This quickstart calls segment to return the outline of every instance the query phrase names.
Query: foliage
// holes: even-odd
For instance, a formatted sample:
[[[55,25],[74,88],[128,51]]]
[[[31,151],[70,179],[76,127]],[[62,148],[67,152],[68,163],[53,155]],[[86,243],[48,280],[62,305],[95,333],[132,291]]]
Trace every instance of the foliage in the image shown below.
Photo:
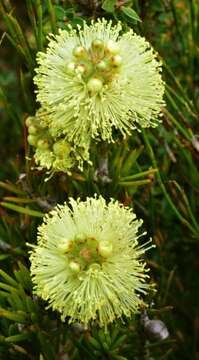
[[[38,0],[14,1],[4,0],[0,2],[1,50],[2,55],[0,62],[2,69],[0,77],[1,86],[0,97],[1,128],[0,135],[1,146],[0,167],[1,216],[0,225],[0,329],[0,358],[15,359],[67,359],[66,353],[72,359],[147,359],[194,359],[198,357],[197,348],[199,311],[198,306],[198,260],[196,254],[198,249],[199,231],[198,211],[199,195],[198,187],[199,179],[199,146],[198,133],[199,105],[198,98],[199,90],[198,57],[199,5],[197,0],[103,1],[91,0],[72,1],[62,0]],[[125,29],[133,28],[136,32],[146,37],[159,53],[163,61],[167,108],[164,113],[161,125],[155,129],[136,132],[124,140],[120,138],[114,143],[100,148],[94,147],[91,155],[94,166],[85,166],[84,171],[72,171],[71,175],[60,173],[45,182],[45,172],[35,169],[27,139],[26,117],[34,115],[37,108],[33,83],[36,53],[46,48],[46,35],[50,32],[56,33],[58,28],[64,29],[69,22],[74,27],[84,19],[88,22],[98,17],[121,21]],[[123,324],[119,322],[111,326],[106,333],[96,327],[85,329],[77,324],[72,326],[61,322],[58,313],[45,309],[45,303],[33,295],[29,272],[28,243],[35,243],[37,226],[41,223],[42,216],[58,202],[63,203],[71,196],[85,198],[96,193],[108,199],[112,197],[127,205],[133,206],[138,218],[144,218],[145,230],[151,235],[156,246],[146,258],[151,271],[151,276],[157,284],[157,293],[149,295],[146,301],[149,305],[148,314],[150,318],[163,320],[170,332],[170,337],[163,341],[149,341],[149,336],[144,330],[138,315]]]

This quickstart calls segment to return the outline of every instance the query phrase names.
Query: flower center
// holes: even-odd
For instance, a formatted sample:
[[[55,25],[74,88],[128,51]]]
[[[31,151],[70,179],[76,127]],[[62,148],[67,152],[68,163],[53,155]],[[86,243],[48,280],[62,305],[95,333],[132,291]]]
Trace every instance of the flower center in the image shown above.
[[[112,243],[109,241],[98,241],[93,237],[86,237],[82,234],[78,234],[73,241],[63,241],[60,245],[60,249],[66,254],[69,261],[69,266],[72,271],[77,272],[81,270],[87,270],[91,265],[96,264],[99,266],[111,255],[113,250]]]
[[[120,48],[117,42],[110,40],[106,42],[100,39],[96,39],[92,41],[91,45],[88,49],[80,45],[75,47],[72,52],[73,56],[73,61],[67,64],[67,73],[72,76],[75,76],[84,81],[87,86],[87,90],[91,96],[98,94],[102,90],[103,86],[111,82],[116,77],[120,70],[122,63],[122,58],[120,54]]]

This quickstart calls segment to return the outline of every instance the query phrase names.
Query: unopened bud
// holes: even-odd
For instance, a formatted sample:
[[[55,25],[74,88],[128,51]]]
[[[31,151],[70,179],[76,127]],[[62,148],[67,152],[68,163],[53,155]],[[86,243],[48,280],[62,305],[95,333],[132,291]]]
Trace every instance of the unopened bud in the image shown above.
[[[37,141],[37,137],[33,135],[28,135],[27,139],[29,144],[33,146],[36,146]]]
[[[34,117],[30,116],[25,120],[25,122],[27,127],[31,126],[34,120]]]
[[[85,65],[81,64],[80,64],[78,65],[77,65],[75,70],[77,74],[84,74],[86,72],[86,68]]]
[[[32,125],[31,126],[30,125],[28,129],[30,135],[31,134],[35,135],[37,131],[36,127]]]
[[[116,55],[112,57],[110,61],[113,66],[115,67],[119,67],[122,63],[122,57],[120,55]]]
[[[81,46],[78,46],[74,48],[73,51],[73,55],[77,58],[79,58],[84,57],[87,53],[86,49],[85,48]]]
[[[53,151],[55,155],[62,157],[68,154],[69,154],[69,153],[71,149],[69,144],[64,140],[61,140],[54,143],[53,147]]]
[[[67,239],[61,239],[60,244],[59,243],[58,248],[61,252],[66,253],[70,251],[71,250],[72,250],[73,245],[71,240]]]
[[[106,45],[106,51],[112,55],[115,55],[119,53],[120,52],[120,48],[118,44],[115,42],[111,40],[109,40]]]
[[[82,233],[80,233],[75,236],[75,241],[78,243],[82,243],[86,242],[86,238],[84,234]]]
[[[102,60],[103,61],[101,61],[96,65],[97,69],[102,71],[107,70],[108,66],[108,64],[106,62]]]
[[[96,94],[96,93],[100,92],[101,88],[102,90],[103,84],[101,80],[97,78],[92,78],[88,81],[87,85],[89,92],[90,90],[92,94]]]
[[[98,250],[99,254],[103,257],[109,257],[112,253],[113,248],[112,243],[111,243],[108,241],[101,241],[100,243],[99,241]]]
[[[75,63],[73,62],[71,62],[67,64],[67,73],[71,75],[73,75],[75,71]]]
[[[74,273],[78,273],[80,270],[80,264],[78,262],[72,261],[69,263],[69,267]]]
[[[47,140],[40,139],[37,144],[37,147],[41,149],[45,150],[49,148],[49,145]]]
[[[99,39],[94,39],[96,40],[93,40],[91,45],[93,49],[100,50],[102,50],[104,47],[104,42],[103,41]]]

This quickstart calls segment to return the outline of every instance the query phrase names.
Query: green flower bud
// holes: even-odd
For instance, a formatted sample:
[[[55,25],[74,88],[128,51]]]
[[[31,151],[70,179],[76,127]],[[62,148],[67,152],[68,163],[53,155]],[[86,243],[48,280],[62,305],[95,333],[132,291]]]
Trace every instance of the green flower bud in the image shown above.
[[[69,154],[69,153],[71,149],[70,145],[63,139],[61,140],[60,140],[54,143],[53,148],[53,150],[54,154],[60,157],[62,157],[68,154]]]
[[[73,62],[69,62],[67,65],[67,73],[71,75],[73,75],[75,72],[75,63]]]
[[[36,146],[37,142],[37,137],[33,135],[28,135],[27,139],[29,144],[33,146]]]
[[[119,67],[122,63],[122,57],[120,55],[116,55],[114,56],[113,56],[110,60],[111,65],[115,67]]]
[[[91,46],[94,50],[100,50],[104,49],[104,43],[103,41],[99,39],[96,39],[92,41]]]
[[[82,75],[86,72],[86,68],[85,65],[81,64],[79,64],[77,65],[75,70],[77,74],[82,74]]]
[[[120,52],[120,48],[118,44],[115,42],[111,40],[108,40],[107,44],[106,45],[106,51],[112,55],[116,55]]]
[[[74,273],[78,273],[80,270],[80,264],[78,262],[74,261],[70,261],[69,263],[69,267]]]
[[[34,121],[35,118],[31,116],[29,116],[25,121],[25,123],[27,127],[31,126]]]
[[[67,253],[71,251],[69,250],[72,250],[73,245],[71,240],[67,239],[61,239],[59,244],[58,246],[58,250],[59,250],[64,253]]]
[[[108,65],[107,62],[106,62],[103,60],[99,62],[96,66],[98,70],[103,71],[108,69]]]
[[[84,234],[82,233],[80,233],[75,236],[75,241],[78,243],[82,243],[86,242],[86,238]]]
[[[85,56],[87,53],[86,49],[85,48],[81,46],[78,46],[73,49],[73,54],[76,58],[80,58],[85,57]]]
[[[37,147],[41,149],[46,150],[49,148],[49,145],[47,140],[40,139],[39,141],[38,139],[37,146]]]
[[[30,134],[31,134],[35,135],[37,132],[37,130],[35,126],[31,125],[31,127],[30,125],[28,129],[29,133]]]
[[[93,94],[99,93],[103,86],[103,84],[101,80],[97,78],[92,78],[88,81],[87,86],[88,90]]]
[[[107,258],[108,257],[112,254],[113,247],[111,242],[109,241],[101,241],[100,243],[99,241],[98,250],[99,254],[103,257]]]

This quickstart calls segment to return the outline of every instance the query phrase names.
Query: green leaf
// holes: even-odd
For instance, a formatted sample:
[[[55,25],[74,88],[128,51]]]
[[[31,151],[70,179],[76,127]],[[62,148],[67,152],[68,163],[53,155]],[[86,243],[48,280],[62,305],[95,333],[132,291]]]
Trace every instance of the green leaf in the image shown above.
[[[7,182],[0,181],[0,187],[2,187],[2,188],[14,193],[21,195],[25,195],[25,192],[24,192],[20,190],[14,185],[10,183],[5,183]]]
[[[28,270],[22,263],[18,262],[18,263],[20,270],[14,271],[15,275],[15,276],[18,281],[23,287],[25,289],[29,291],[33,290],[32,289],[32,284],[29,271]]]
[[[130,7],[126,7],[122,6],[121,9],[121,10],[131,21],[132,19],[134,23],[135,20],[136,22],[139,21],[141,22],[141,20],[137,13],[131,8]]]
[[[51,27],[53,33],[54,33],[58,32],[56,30],[56,19],[55,10],[51,0],[46,0],[46,7],[47,7],[50,19]]]
[[[7,254],[3,255],[0,255],[0,261],[2,261],[8,258],[10,255],[5,255]]]
[[[20,213],[36,217],[43,217],[44,215],[44,214],[38,211],[30,209],[31,208],[25,207],[25,208],[14,204],[3,202],[1,202],[0,205],[4,207],[15,211]]]
[[[22,203],[26,204],[27,203],[31,203],[35,202],[35,200],[27,198],[22,198],[10,196],[7,196],[3,198],[3,200],[16,203]]]
[[[115,6],[117,2],[117,0],[105,0],[102,5],[102,9],[108,12],[109,12],[113,13],[115,10]]]
[[[60,6],[54,6],[54,10],[55,14],[57,20],[60,21],[61,19],[61,22],[66,15],[65,10]]]
[[[128,156],[124,163],[122,167],[121,172],[123,175],[128,174],[129,171],[131,170],[132,166],[136,161],[139,157],[143,149],[142,145],[141,147],[133,150],[132,151]]]
[[[127,181],[137,179],[141,177],[149,176],[152,175],[158,171],[158,169],[150,169],[148,170],[134,174],[128,176],[122,177],[121,176],[121,181]]]
[[[10,320],[21,323],[27,323],[27,316],[25,312],[21,311],[16,311],[15,313],[13,312],[2,309],[0,309],[0,317],[4,317]]]
[[[7,283],[15,287],[18,287],[18,284],[16,280],[15,280],[1,269],[0,270],[0,276],[2,276]]]
[[[94,337],[90,336],[89,336],[88,340],[93,346],[95,348],[98,350],[102,349],[101,348],[101,345],[100,344]]]
[[[41,0],[36,0],[36,4],[37,18],[37,30],[38,34],[37,38],[38,46],[38,50],[42,50],[43,48],[43,26],[42,19],[43,13]]]
[[[27,339],[31,340],[31,334],[29,333],[25,333],[23,334],[19,334],[11,336],[10,336],[6,338],[5,339],[6,342],[18,342],[26,340],[29,340]]]
[[[145,185],[151,183],[151,180],[149,179],[144,179],[146,180],[132,181],[123,181],[119,182],[120,187],[121,186],[128,187],[133,187]]]

